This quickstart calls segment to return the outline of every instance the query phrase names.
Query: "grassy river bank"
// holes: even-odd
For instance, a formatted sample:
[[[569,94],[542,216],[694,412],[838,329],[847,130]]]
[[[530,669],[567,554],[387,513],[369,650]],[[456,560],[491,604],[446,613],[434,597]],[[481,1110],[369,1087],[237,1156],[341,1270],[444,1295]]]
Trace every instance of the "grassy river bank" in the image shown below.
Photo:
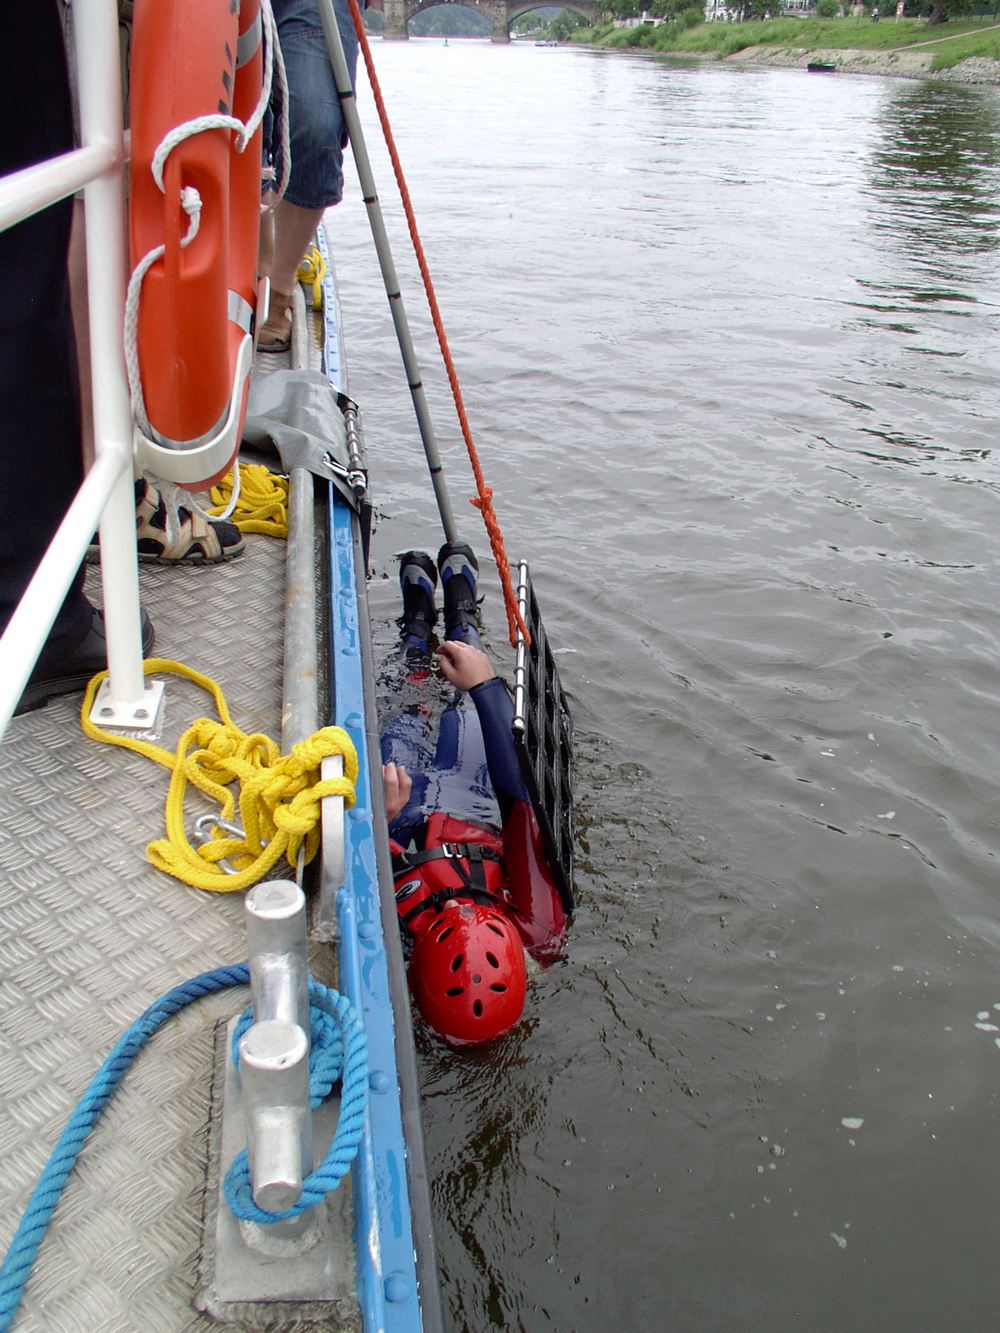
[[[868,19],[815,19],[704,24],[685,28],[679,19],[653,27],[622,29],[607,25],[573,34],[572,42],[601,48],[642,50],[677,58],[798,67],[819,63],[843,72],[917,78],[932,77],[973,84],[1000,84],[1000,24],[962,21],[929,28],[924,21],[888,19],[876,25]]]

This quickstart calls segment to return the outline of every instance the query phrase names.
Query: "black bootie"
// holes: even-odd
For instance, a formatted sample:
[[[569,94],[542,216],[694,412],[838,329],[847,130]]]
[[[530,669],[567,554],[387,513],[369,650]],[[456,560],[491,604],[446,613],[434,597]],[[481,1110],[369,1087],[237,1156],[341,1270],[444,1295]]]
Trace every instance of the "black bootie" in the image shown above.
[[[478,563],[472,549],[465,543],[446,543],[441,549],[438,556],[438,567],[440,571],[444,598],[444,619],[446,634],[449,638],[455,628],[476,627],[477,618]]]
[[[409,551],[400,558],[400,580],[403,604],[403,615],[400,622],[402,636],[407,642],[416,641],[412,646],[422,646],[424,651],[429,651],[429,644],[437,614],[434,604],[434,599],[437,582],[437,572],[429,555],[419,551]]]

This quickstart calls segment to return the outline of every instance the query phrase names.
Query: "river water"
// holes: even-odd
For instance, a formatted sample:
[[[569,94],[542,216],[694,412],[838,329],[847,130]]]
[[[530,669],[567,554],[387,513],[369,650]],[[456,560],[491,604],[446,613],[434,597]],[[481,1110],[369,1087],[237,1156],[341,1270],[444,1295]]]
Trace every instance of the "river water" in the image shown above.
[[[1000,348],[1000,92],[946,84],[717,67],[677,68],[639,56],[455,41],[373,46],[481,455],[511,556],[528,558],[574,712],[577,745],[578,905],[564,958],[533,984],[521,1029],[487,1053],[455,1055],[418,1032],[445,1306],[453,1330],[808,1330],[996,1330],[1000,1325],[1000,921],[997,736],[1000,719],[1000,473],[995,448]],[[378,649],[389,652],[398,607],[394,555],[413,544],[435,550],[441,537],[355,178],[330,220],[344,301],[353,390],[362,402],[380,512],[372,589]],[[371,102],[362,90],[361,106],[461,526],[487,555],[470,481]],[[507,653],[496,580],[483,580],[495,653]]]

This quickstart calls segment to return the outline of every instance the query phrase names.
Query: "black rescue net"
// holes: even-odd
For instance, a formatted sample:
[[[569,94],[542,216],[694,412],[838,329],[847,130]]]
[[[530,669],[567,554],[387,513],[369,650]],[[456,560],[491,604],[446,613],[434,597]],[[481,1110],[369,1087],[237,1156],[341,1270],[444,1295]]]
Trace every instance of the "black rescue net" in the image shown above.
[[[519,563],[517,594],[520,613],[532,640],[528,646],[519,630],[517,637],[514,678],[514,713],[513,730],[521,765],[566,911],[573,909],[573,806],[572,783],[572,721],[538,608],[526,562]]]

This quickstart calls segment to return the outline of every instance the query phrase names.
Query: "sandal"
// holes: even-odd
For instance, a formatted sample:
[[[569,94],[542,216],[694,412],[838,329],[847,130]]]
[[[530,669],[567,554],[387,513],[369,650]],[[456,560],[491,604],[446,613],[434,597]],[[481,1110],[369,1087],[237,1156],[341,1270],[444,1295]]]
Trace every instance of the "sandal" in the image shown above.
[[[289,350],[291,343],[292,319],[290,307],[292,299],[291,295],[271,289],[268,316],[259,330],[257,337],[257,349],[263,352],[283,352]]]
[[[183,490],[168,483],[156,484],[142,476],[135,483],[137,544],[139,561],[171,565],[182,564],[195,565],[220,563],[240,555],[245,547],[243,536],[234,524],[206,519],[196,510],[194,499]],[[101,558],[96,536],[87,553],[88,562],[97,562]]]

